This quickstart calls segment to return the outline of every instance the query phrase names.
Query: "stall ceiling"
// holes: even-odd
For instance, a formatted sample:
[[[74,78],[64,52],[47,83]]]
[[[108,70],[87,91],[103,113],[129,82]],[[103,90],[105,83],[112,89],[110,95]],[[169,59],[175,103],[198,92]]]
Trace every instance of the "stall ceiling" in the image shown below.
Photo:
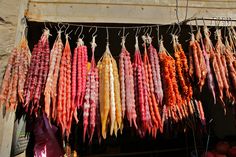
[[[129,23],[152,24],[169,24],[177,21],[175,9],[176,9],[176,0],[29,0],[29,4],[27,10],[25,14],[30,21],[40,21],[63,22],[73,22],[106,23]],[[232,19],[236,19],[236,0],[188,0],[187,18],[195,18],[193,17],[202,18],[231,17]],[[179,20],[181,21],[185,19],[186,12],[186,8],[187,0],[178,0],[178,8]],[[211,23],[210,21],[206,21],[209,26]],[[199,24],[203,23],[200,20]]]

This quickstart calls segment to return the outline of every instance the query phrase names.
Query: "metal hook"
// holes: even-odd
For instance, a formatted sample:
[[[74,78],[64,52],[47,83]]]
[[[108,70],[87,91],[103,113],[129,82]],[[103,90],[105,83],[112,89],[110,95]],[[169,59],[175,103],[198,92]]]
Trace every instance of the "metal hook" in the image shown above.
[[[144,33],[145,31],[144,35],[146,35],[148,31],[149,27],[146,27],[146,29],[144,29]]]
[[[205,21],[203,17],[202,18],[203,24],[205,27]]]
[[[160,38],[160,31],[159,26],[158,24],[156,29],[157,31],[157,40],[159,44]]]
[[[60,28],[59,24],[60,24],[59,22],[57,25],[60,30]]]
[[[58,31],[59,31],[55,25],[54,27],[58,33]]]
[[[232,18],[228,17],[227,18],[227,27],[230,26],[230,19]]]
[[[176,34],[179,35],[180,34],[182,30],[179,22],[178,26],[179,28],[179,32]]]
[[[125,36],[126,39],[129,34],[129,31]]]
[[[219,22],[220,24],[219,19],[220,18],[216,18],[215,22],[215,26],[217,30],[219,27]],[[217,22],[218,22],[218,23],[217,24]]]
[[[120,34],[122,30],[123,29],[119,30],[120,31],[116,34],[119,36],[120,36]]]
[[[66,36],[66,33],[70,25],[68,24],[67,28],[66,28],[64,33]]]
[[[233,22],[231,17],[229,17],[231,22],[231,28],[232,26],[232,22]]]
[[[166,35],[168,33],[170,29],[173,25],[172,23],[168,28],[166,32]]]
[[[64,26],[63,24],[60,28],[60,23],[57,24],[59,25],[57,25],[59,29],[58,31],[63,32],[61,30]],[[56,27],[56,26],[55,25],[55,27]]]
[[[52,26],[50,22],[49,25],[52,30]]]
[[[97,27],[95,25],[94,29],[95,27],[95,30],[92,35],[92,37],[94,37],[96,32],[97,32]],[[93,27],[92,26],[89,30],[90,33],[91,31]]]
[[[193,33],[193,29],[191,21],[189,26],[190,26],[191,35]]]
[[[226,36],[227,27],[228,21],[228,17],[226,17],[226,20],[224,22],[225,26],[224,24],[224,36]]]
[[[137,27],[135,34],[135,38],[137,36],[139,28]]]
[[[176,23],[172,23],[174,24],[171,26],[173,26],[171,32],[171,34],[172,36],[175,26]]]
[[[179,35],[181,31],[181,27],[179,23],[176,23],[178,27],[174,33],[175,35]]]
[[[78,26],[74,34],[75,36],[79,28],[79,26]]]
[[[72,30],[68,33],[67,34],[69,35],[74,31]]]
[[[44,22],[44,25],[45,29],[49,30],[48,29],[46,25],[46,22]]]
[[[81,30],[78,36],[79,37],[80,37],[83,31],[83,25],[81,25]]]
[[[123,33],[122,35],[124,38],[125,34],[125,27],[121,28],[123,29]]]
[[[150,30],[149,35],[151,35],[152,31],[152,26],[150,26]]]
[[[197,31],[199,29],[198,22],[197,23],[197,18],[195,18],[195,20]]]
[[[109,36],[108,27],[106,27],[106,31],[107,37],[106,36],[107,42],[108,45],[109,43]]]
[[[82,36],[81,39],[84,39],[84,34],[80,35]]]

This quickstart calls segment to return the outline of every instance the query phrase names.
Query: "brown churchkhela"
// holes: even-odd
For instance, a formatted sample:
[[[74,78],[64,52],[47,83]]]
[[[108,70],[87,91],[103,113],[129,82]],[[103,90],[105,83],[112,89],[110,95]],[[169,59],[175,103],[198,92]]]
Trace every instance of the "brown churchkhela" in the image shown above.
[[[24,29],[22,36],[22,38],[18,46],[12,50],[12,53],[8,61],[8,63],[3,80],[1,88],[0,99],[0,106],[5,105],[7,109],[16,110],[18,103],[19,102],[24,103],[25,99],[24,98],[24,86],[26,79],[27,74],[29,65],[30,63],[31,56],[27,41],[24,33]]]
[[[25,95],[24,93],[25,99],[24,106],[27,113],[29,109],[31,115],[34,110],[35,115],[37,115],[38,109],[41,108],[40,103],[39,103],[42,93],[44,90],[49,69],[49,64],[50,54],[48,36],[49,38],[49,30],[45,29],[37,45],[35,45],[32,53],[32,57],[27,77],[25,85]]]

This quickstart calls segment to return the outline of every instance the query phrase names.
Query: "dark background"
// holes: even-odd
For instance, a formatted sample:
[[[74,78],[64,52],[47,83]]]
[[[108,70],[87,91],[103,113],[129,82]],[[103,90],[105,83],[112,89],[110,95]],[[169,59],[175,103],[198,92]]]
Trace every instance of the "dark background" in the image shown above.
[[[211,139],[210,137],[210,149],[214,146],[217,141],[222,139],[230,142],[234,144],[236,132],[234,114],[234,108],[231,104],[227,104],[227,114],[223,115],[223,110],[220,104],[213,104],[213,100],[205,85],[201,94],[197,94],[198,99],[202,100],[203,105],[207,122],[207,127],[203,128],[197,121],[194,129],[189,128],[184,132],[178,130],[178,126],[173,126],[171,131],[162,135],[160,133],[155,140],[150,137],[146,137],[142,139],[138,137],[132,128],[125,128],[123,135],[118,135],[118,137],[109,137],[105,140],[103,140],[101,145],[98,144],[97,136],[94,137],[93,143],[90,147],[87,143],[82,144],[82,115],[80,118],[80,124],[72,126],[72,133],[70,138],[70,142],[72,149],[76,149],[83,156],[110,156],[116,154],[119,156],[123,155],[126,156],[171,156],[175,155],[190,156],[190,153],[194,151],[194,144],[196,144],[198,151],[201,152],[205,149],[208,133],[210,128]],[[188,42],[190,38],[190,34],[191,30],[189,25],[181,25],[181,30],[175,30],[179,28],[176,26],[167,25],[159,27],[159,37],[163,36],[164,45],[169,53],[173,54],[173,48],[171,40],[171,31],[175,32],[179,32],[179,41],[182,45],[187,56],[188,52]],[[37,43],[42,33],[45,26],[49,28],[51,35],[49,39],[50,44],[50,48],[52,48],[53,43],[57,35],[57,31],[55,28],[59,24],[49,23],[28,22],[28,36],[29,46],[32,52],[33,45]],[[117,35],[120,30],[122,35],[122,28],[108,28],[109,36],[109,43],[111,52],[115,59],[117,60],[121,50],[121,36]],[[107,36],[105,28],[98,28],[96,35],[97,35],[96,39],[97,47],[95,51],[95,56],[97,62],[99,60],[105,51],[106,41],[107,43],[106,36]],[[136,29],[132,28],[125,28],[125,34],[129,33],[126,39],[126,47],[133,58],[134,51],[135,37]],[[69,25],[68,32],[73,32],[69,35],[72,55],[77,41],[79,33],[81,29],[80,27],[75,35],[75,32],[78,26]],[[90,27],[84,27],[81,37],[84,34],[84,41],[86,46],[90,47],[90,43],[92,39],[92,34],[95,30],[94,28],[89,32]],[[140,26],[137,24],[132,25],[128,24],[101,24],[81,23],[79,24],[114,27],[121,27]],[[157,31],[155,27],[153,27],[151,33],[151,37],[153,37],[153,46],[158,49]],[[144,33],[145,29],[141,29],[140,33],[138,34],[141,53],[143,53],[142,41],[141,37]],[[215,45],[215,40],[214,35],[215,27],[210,28],[212,34],[211,39]],[[88,48],[89,61],[91,57],[91,49]],[[65,37],[62,33],[63,43],[65,43]],[[209,126],[208,123],[211,119],[213,120]],[[66,23],[62,31],[68,26]],[[197,27],[193,27],[194,34]],[[150,34],[150,29],[148,31]],[[194,141],[194,136],[196,140]]]

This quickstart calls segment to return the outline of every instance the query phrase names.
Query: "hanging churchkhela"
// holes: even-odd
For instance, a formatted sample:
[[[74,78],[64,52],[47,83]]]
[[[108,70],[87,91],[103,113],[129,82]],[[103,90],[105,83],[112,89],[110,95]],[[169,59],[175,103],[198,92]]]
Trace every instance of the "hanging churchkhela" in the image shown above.
[[[223,84],[223,93],[225,100],[229,100],[231,99],[231,95],[229,89],[229,83],[227,78],[228,74],[228,70],[226,64],[225,55],[224,57],[225,46],[222,42],[221,30],[217,29],[216,32],[217,38],[217,42],[215,46],[215,57],[218,64],[218,65],[220,72],[221,77]]]
[[[163,96],[163,92],[161,78],[160,67],[159,62],[159,58],[156,50],[153,46],[152,44],[152,40],[150,36],[148,34],[147,39],[147,41],[149,45],[148,49],[148,53],[151,66],[153,75],[154,89],[155,95],[158,105],[162,106]]]
[[[61,58],[63,49],[63,44],[61,38],[61,32],[59,29],[57,37],[52,48],[50,56],[49,71],[46,84],[44,93],[45,97],[45,112],[48,118],[51,114],[51,116],[55,121],[56,117],[56,103],[57,91],[58,83],[57,85],[58,80],[60,65]],[[51,106],[51,99],[52,101],[52,107]],[[51,111],[51,107],[52,109]]]
[[[192,34],[188,47],[190,53],[185,53],[176,35],[172,35],[173,47],[173,55],[171,56],[164,47],[162,39],[160,42],[159,51],[155,49],[152,39],[148,34],[142,37],[143,41],[144,53],[142,57],[139,47],[138,37],[135,37],[135,51],[133,60],[125,45],[126,38],[122,36],[121,51],[119,57],[119,66],[110,51],[108,43],[102,57],[96,66],[94,53],[96,45],[94,36],[91,45],[92,54],[91,65],[88,61],[87,47],[81,38],[78,39],[77,45],[73,52],[72,56],[67,34],[64,48],[60,30],[50,52],[49,48],[49,30],[45,29],[37,44],[34,47],[31,55],[24,35],[19,46],[13,50],[9,60],[3,80],[0,96],[0,105],[5,105],[7,109],[15,110],[19,101],[28,113],[37,115],[42,113],[37,111],[45,112],[50,121],[56,121],[62,132],[62,136],[69,137],[73,120],[74,118],[77,124],[83,122],[83,143],[88,139],[89,144],[91,144],[94,136],[98,136],[99,142],[101,142],[101,136],[106,139],[108,129],[111,136],[118,136],[118,130],[122,134],[126,119],[129,126],[133,128],[141,138],[145,137],[148,133],[155,139],[158,131],[162,133],[166,131],[166,124],[184,124],[184,126],[194,118],[201,121],[202,125],[205,125],[205,117],[202,104],[199,99],[203,90],[209,90],[214,102],[221,103],[225,111],[227,103],[234,103],[236,100],[236,59],[235,61],[236,32],[231,28],[228,29],[229,34],[228,38],[225,38],[225,43],[222,42],[221,30],[216,30],[217,42],[215,46],[211,43],[209,29],[204,26],[204,40],[199,29],[196,35]],[[79,121],[77,114],[77,108],[83,114],[83,120]]]
[[[121,133],[122,133],[123,125],[121,106],[120,93],[120,85],[118,71],[117,65],[115,60],[112,56],[109,48],[109,44],[107,42],[106,50],[102,57],[98,63],[99,73],[99,94],[100,108],[100,112],[102,128],[102,135],[104,139],[106,139],[106,135],[107,127],[108,123],[110,126],[110,135],[113,135],[113,132],[117,137],[117,132],[119,128]]]
[[[39,102],[42,94],[44,91],[45,86],[48,73],[49,69],[49,61],[50,57],[49,42],[48,38],[50,34],[48,29],[45,29],[38,43],[38,44],[35,45],[33,50],[32,55],[30,66],[28,72],[27,78],[25,84],[25,91],[24,89],[25,95],[24,94],[25,98],[24,106],[27,113],[29,109],[31,115],[34,110],[35,115],[37,115],[38,109],[42,107]]]
[[[138,43],[138,37],[136,36],[135,38],[136,40],[134,57],[133,66],[134,84],[135,98],[135,102],[137,110],[137,115],[139,115],[137,118],[138,132],[140,136],[140,137],[144,137],[147,130],[150,134],[152,125],[151,117],[149,109],[148,96],[148,92],[147,88],[146,79],[145,73],[144,66],[139,48]]]
[[[198,33],[197,37],[198,35],[198,40],[201,44],[202,48],[202,50],[206,64],[207,74],[207,81],[208,87],[213,97],[214,105],[216,102],[215,86],[215,85],[212,71],[210,63],[210,55],[211,54],[207,53],[202,37],[201,33],[200,35],[200,30],[199,28],[197,35]],[[205,36],[209,33],[208,32],[204,32],[206,33]],[[194,36],[192,33],[192,38],[195,38],[194,37]],[[193,39],[191,39],[193,40],[195,39]]]
[[[80,38],[79,37],[76,49],[74,50],[73,65],[72,74],[73,72],[72,83],[72,103],[76,105],[78,108],[78,109],[82,108],[83,103],[86,90],[86,83],[87,67],[88,57],[87,52],[87,48],[84,44],[83,40]],[[76,120],[77,118],[75,114],[75,116]],[[75,113],[76,114],[76,110]]]
[[[215,75],[216,81],[216,89],[215,87],[217,95],[223,107],[225,112],[226,112],[225,104],[223,100],[223,90],[224,86],[222,78],[220,71],[220,69],[218,61],[216,57],[217,57],[217,54],[216,54],[212,43],[210,39],[210,36],[209,31],[207,27],[204,28],[205,42],[205,46],[204,44],[207,54],[209,54],[210,58],[210,62],[213,72],[214,77]]]
[[[122,117],[124,118],[126,113],[126,115],[128,120],[131,128],[132,125],[132,123],[137,130],[137,127],[136,120],[137,116],[135,106],[134,86],[134,82],[133,75],[132,65],[129,52],[126,50],[125,45],[125,38],[123,35],[121,46],[122,44],[122,49],[119,58],[119,71],[121,87],[121,95],[122,113]]]
[[[72,112],[71,94],[71,52],[68,38],[69,38],[68,34],[66,34],[66,42],[64,50],[62,54],[60,68],[59,80],[58,85],[58,91],[57,110],[57,123],[62,129],[62,136],[63,134],[64,136],[65,132],[68,139],[69,137],[71,126],[71,116]]]
[[[25,36],[25,30],[23,30],[22,38],[18,46],[12,50],[12,53],[8,61],[7,67],[5,73],[2,83],[1,91],[0,96],[0,106],[5,105],[7,109],[16,110],[18,103],[19,102],[24,103],[25,99],[24,98],[24,86],[26,79],[26,78],[31,57],[30,51],[28,46],[28,42]]]
[[[88,133],[89,137],[89,143],[93,142],[92,141],[93,135],[96,127],[98,134],[99,140],[100,142],[100,121],[99,123],[100,117],[98,117],[97,112],[99,108],[99,97],[98,99],[99,93],[99,86],[98,69],[96,66],[95,58],[94,57],[94,53],[96,45],[95,41],[95,37],[94,36],[91,44],[92,46],[92,54],[91,65],[89,69],[87,74],[86,87],[85,100],[83,106],[83,128],[84,126],[83,135],[83,140],[85,143],[85,137],[87,130],[88,127],[89,129]]]
[[[186,117],[188,115],[186,111],[187,108],[189,108],[190,113],[193,114],[193,109],[191,105],[191,101],[193,93],[193,91],[190,80],[189,73],[188,74],[189,69],[186,56],[182,48],[181,44],[179,44],[178,38],[179,37],[174,35],[172,36],[173,40],[173,44],[175,61],[176,73],[176,77],[177,81],[181,84],[179,86],[181,90],[179,91],[181,96],[180,96],[182,100],[182,105],[180,102],[179,105],[177,108],[178,109],[180,114],[179,114],[181,119]]]
[[[225,68],[227,68],[226,76],[227,74],[228,76],[230,86],[230,90],[233,98],[232,98],[235,103],[236,99],[236,66],[233,65],[234,60],[235,62],[235,57],[233,51],[233,49],[231,48],[227,38],[226,37],[225,48],[224,54],[225,56],[226,64]]]
[[[153,137],[156,138],[157,130],[161,129],[160,130],[162,133],[163,127],[162,122],[159,109],[159,105],[157,102],[155,95],[153,76],[150,62],[148,57],[147,50],[147,44],[150,43],[151,43],[150,38],[149,39],[145,36],[141,37],[143,38],[144,44],[143,43],[144,49],[144,54],[143,58],[144,68],[144,74],[146,78],[146,83],[145,87],[147,90],[147,96],[146,96],[148,100],[149,108],[151,116],[152,124],[151,132]],[[151,53],[150,55],[152,55]]]
[[[73,58],[72,63],[72,89],[71,93],[72,99],[72,109],[73,115],[77,123],[78,123],[77,112],[77,106],[79,109],[83,107],[82,106],[84,98],[84,96],[86,88],[86,83],[87,65],[87,59],[88,61],[87,54],[87,48],[84,44],[83,40],[80,38],[78,38],[77,46],[74,50]],[[71,116],[71,120],[72,122],[72,118]]]

